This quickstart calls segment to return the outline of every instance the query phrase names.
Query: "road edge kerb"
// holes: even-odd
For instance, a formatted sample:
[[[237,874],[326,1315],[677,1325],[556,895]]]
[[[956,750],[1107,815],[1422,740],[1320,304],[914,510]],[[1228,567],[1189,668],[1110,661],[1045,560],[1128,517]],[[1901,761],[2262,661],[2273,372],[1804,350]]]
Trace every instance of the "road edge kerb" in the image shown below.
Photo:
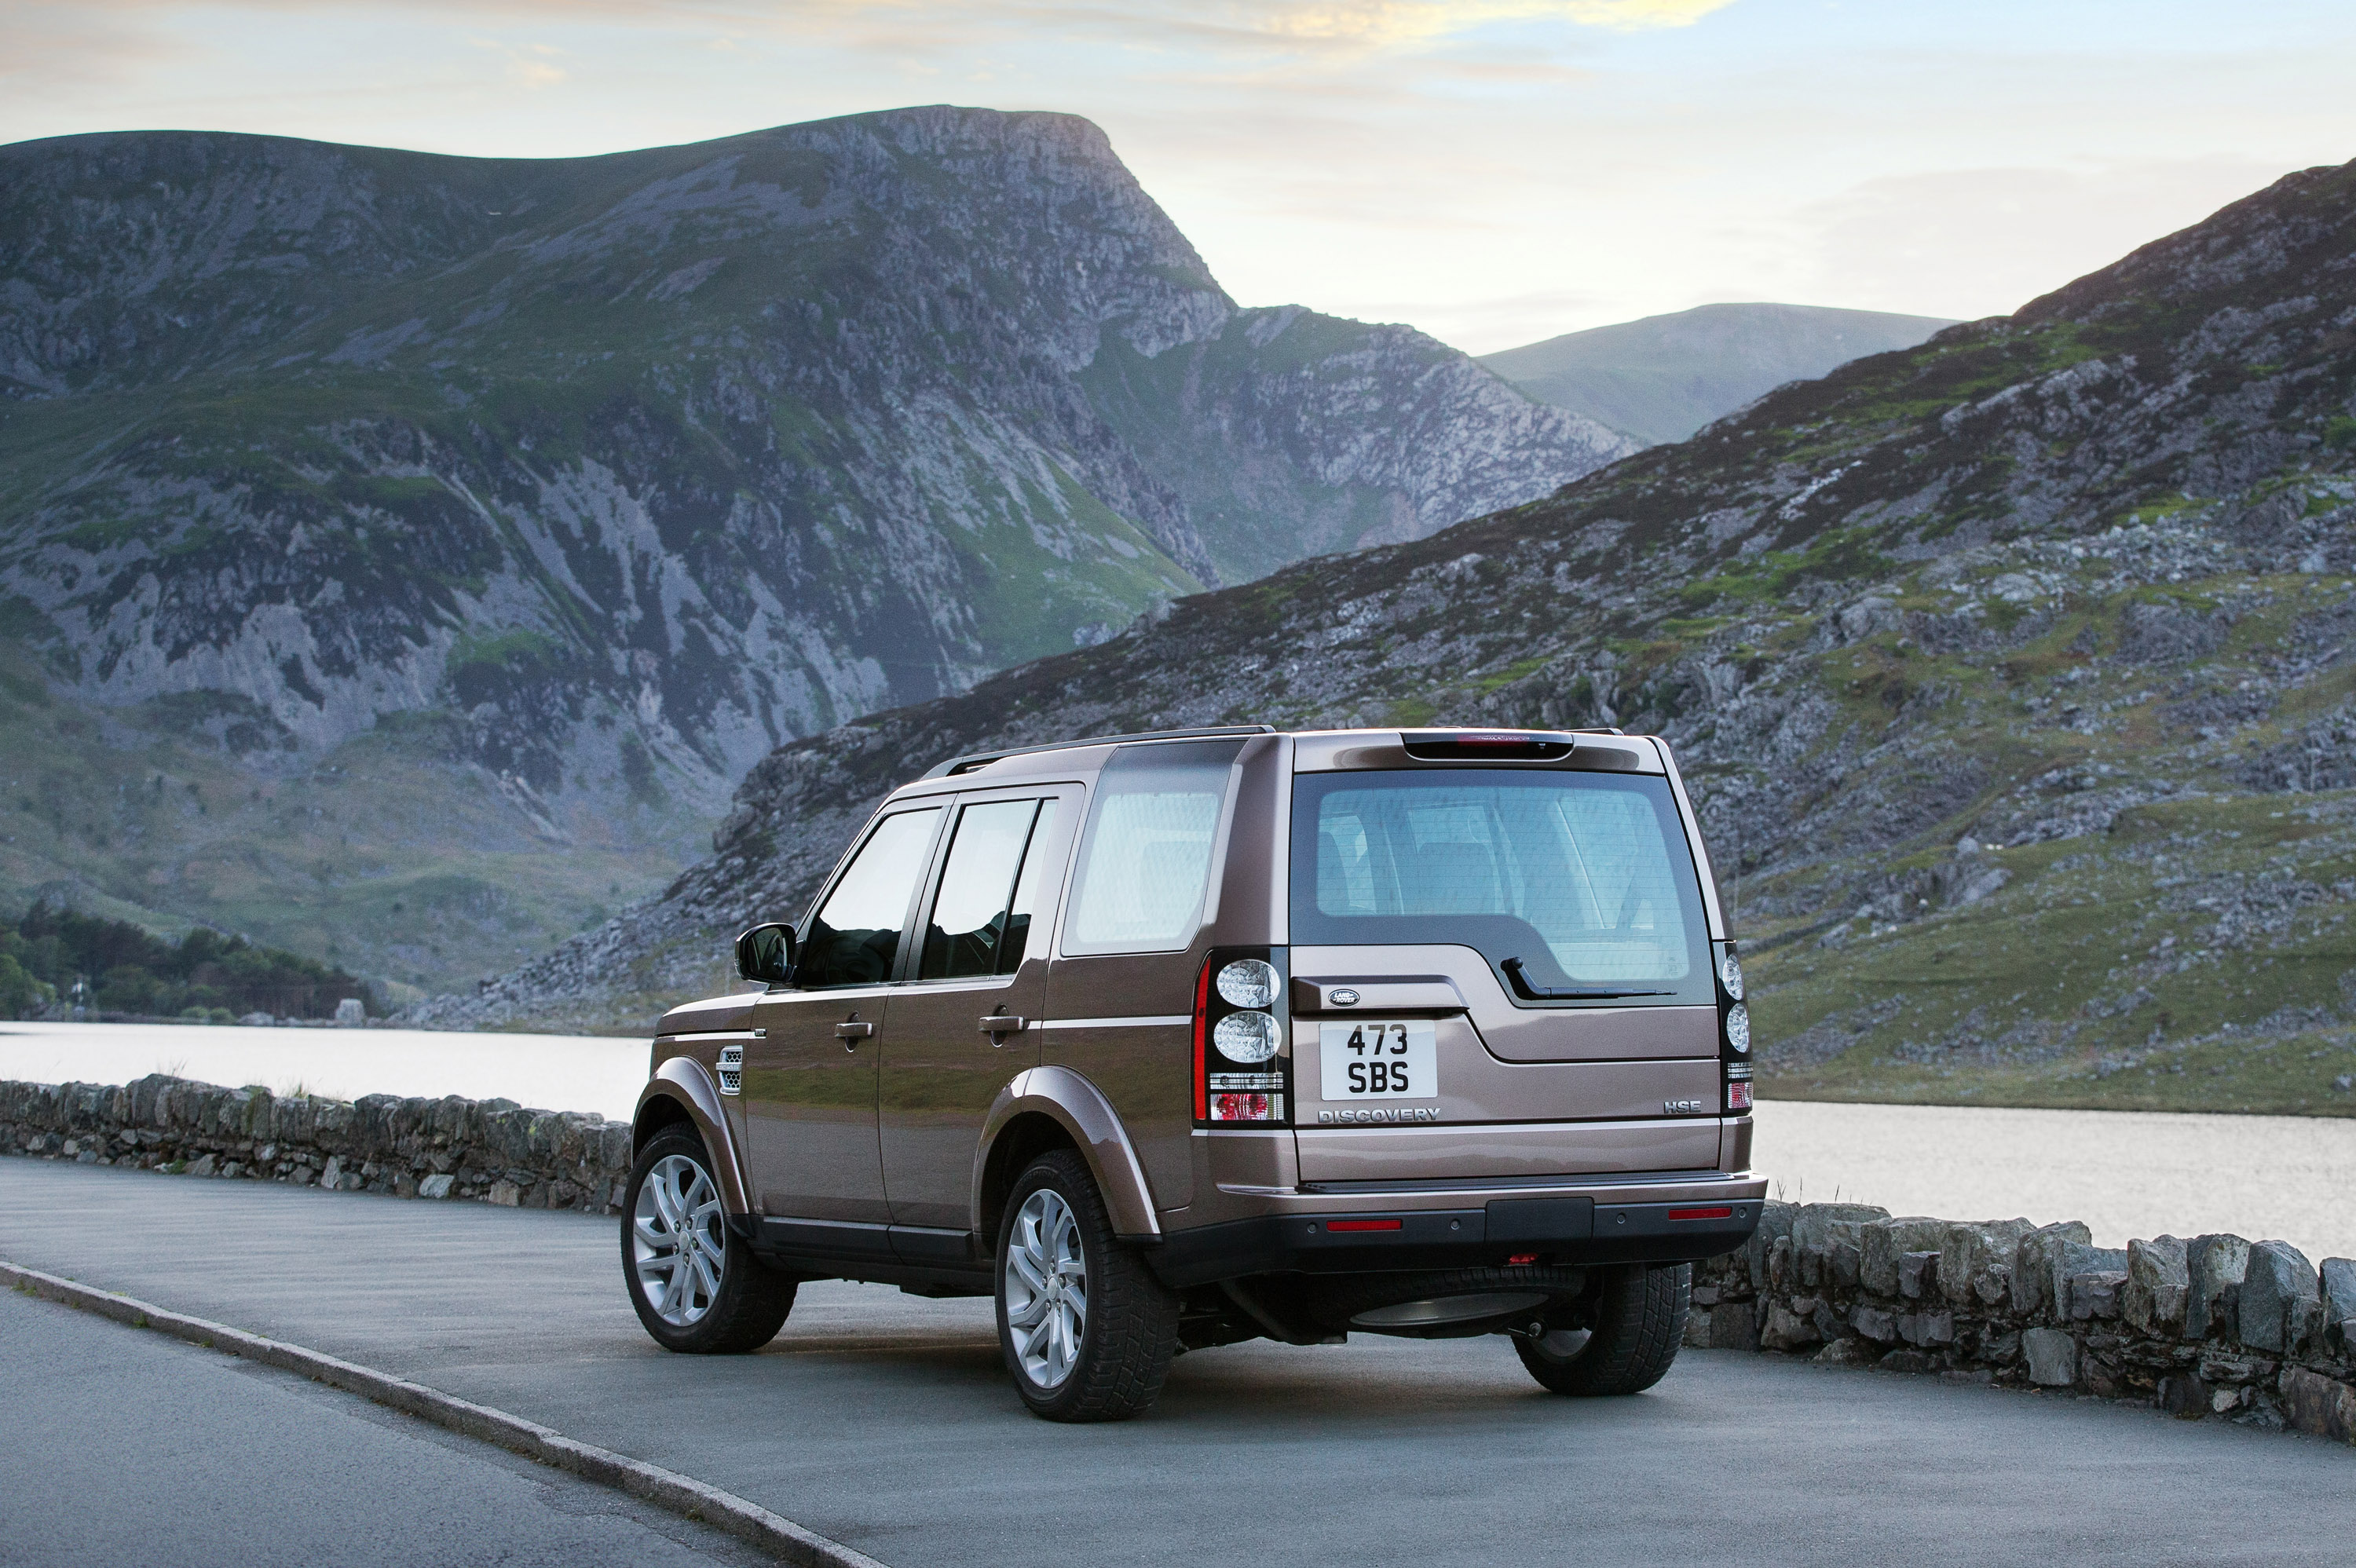
[[[887,1568],[876,1560],[708,1483],[573,1438],[519,1416],[301,1346],[269,1339],[0,1259],[0,1277],[19,1291],[258,1363],[290,1371],[648,1502],[761,1547],[799,1568]]]

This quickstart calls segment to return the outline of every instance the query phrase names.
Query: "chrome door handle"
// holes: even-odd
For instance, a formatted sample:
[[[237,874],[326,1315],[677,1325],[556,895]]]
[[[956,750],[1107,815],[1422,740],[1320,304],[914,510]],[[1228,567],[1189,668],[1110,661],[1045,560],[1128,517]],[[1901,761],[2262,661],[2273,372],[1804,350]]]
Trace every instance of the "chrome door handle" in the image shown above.
[[[1003,1043],[996,1038],[1003,1033],[1023,1030],[1026,1026],[1026,1019],[1020,1016],[1000,1014],[981,1018],[979,1021],[979,1030],[993,1036],[993,1043]]]
[[[873,1036],[875,1026],[871,1022],[851,1021],[836,1024],[835,1032],[839,1039],[852,1040]]]

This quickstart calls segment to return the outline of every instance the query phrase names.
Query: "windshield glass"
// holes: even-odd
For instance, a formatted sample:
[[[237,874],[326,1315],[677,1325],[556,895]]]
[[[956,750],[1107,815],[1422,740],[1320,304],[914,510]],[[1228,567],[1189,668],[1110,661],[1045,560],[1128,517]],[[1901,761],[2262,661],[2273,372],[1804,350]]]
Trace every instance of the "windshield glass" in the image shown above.
[[[1708,1003],[1713,1000],[1697,880],[1665,779],[1645,775],[1420,769],[1301,775],[1295,784],[1290,921],[1294,944],[1465,945],[1482,953],[1513,997],[1523,1005]]]

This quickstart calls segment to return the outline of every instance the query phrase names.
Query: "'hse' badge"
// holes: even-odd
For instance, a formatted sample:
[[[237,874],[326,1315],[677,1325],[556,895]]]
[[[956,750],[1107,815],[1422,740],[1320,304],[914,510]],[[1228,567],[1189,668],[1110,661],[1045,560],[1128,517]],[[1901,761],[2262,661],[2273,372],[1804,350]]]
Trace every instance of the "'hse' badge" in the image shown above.
[[[1673,1099],[1664,1101],[1665,1114],[1673,1115],[1701,1114],[1705,1108],[1704,1101],[1690,1099]]]

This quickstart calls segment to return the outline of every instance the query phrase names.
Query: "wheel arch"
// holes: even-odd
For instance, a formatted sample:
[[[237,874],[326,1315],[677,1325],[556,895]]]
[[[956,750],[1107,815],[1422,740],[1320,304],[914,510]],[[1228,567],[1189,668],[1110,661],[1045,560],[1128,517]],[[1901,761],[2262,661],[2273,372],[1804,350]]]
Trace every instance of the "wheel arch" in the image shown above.
[[[701,1063],[688,1057],[672,1057],[659,1064],[639,1096],[633,1116],[632,1153],[634,1161],[646,1144],[664,1128],[684,1123],[695,1129],[709,1154],[724,1210],[734,1216],[752,1212],[739,1152],[722,1104],[717,1086]]]
[[[1040,1154],[1055,1147],[1071,1147],[1087,1161],[1117,1232],[1124,1236],[1159,1238],[1161,1231],[1147,1179],[1115,1110],[1092,1083],[1069,1068],[1045,1066],[1022,1072],[1001,1091],[987,1117],[975,1157],[970,1217],[974,1232],[984,1247],[994,1247],[1005,1196],[1023,1168]]]

